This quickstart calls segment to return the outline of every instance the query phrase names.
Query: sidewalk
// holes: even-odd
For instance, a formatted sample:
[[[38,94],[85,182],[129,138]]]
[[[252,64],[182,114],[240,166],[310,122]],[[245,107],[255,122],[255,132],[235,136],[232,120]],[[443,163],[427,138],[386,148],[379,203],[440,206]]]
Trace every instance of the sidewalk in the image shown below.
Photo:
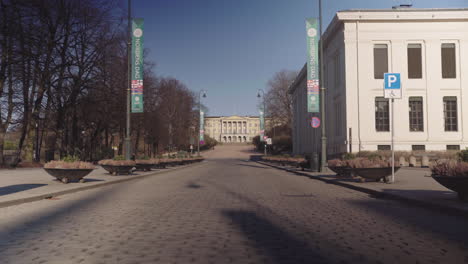
[[[34,168],[4,169],[0,169],[0,208],[44,199],[66,194],[104,186],[138,179],[188,167],[204,163],[197,163],[193,164],[154,170],[148,172],[136,171],[131,175],[126,175],[112,176],[99,166],[91,173],[85,177],[86,183],[77,183],[73,182],[64,184],[48,174],[41,168]]]
[[[260,161],[258,162],[262,164],[291,172],[300,175],[349,188],[359,191],[367,193],[373,196],[405,201],[412,204],[455,214],[468,216],[468,203],[459,200],[456,193],[444,187],[431,178],[429,169],[417,168],[401,168],[395,175],[395,183],[387,184],[380,182],[369,182],[361,183],[354,179],[346,178],[337,178],[333,172],[327,173],[315,173],[306,171],[296,168],[288,166],[280,166]]]

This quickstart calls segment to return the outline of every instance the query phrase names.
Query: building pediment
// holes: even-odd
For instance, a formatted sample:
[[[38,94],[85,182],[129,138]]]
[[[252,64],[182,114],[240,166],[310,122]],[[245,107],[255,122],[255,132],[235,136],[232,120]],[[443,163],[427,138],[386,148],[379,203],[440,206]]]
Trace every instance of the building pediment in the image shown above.
[[[243,116],[231,116],[222,118],[224,120],[247,120],[250,118]]]

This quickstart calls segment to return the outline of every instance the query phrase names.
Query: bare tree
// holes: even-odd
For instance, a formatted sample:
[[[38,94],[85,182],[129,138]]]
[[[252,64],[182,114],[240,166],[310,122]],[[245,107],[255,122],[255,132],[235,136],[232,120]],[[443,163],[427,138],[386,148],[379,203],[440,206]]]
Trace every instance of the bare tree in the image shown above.
[[[292,121],[292,98],[288,91],[289,91],[289,87],[292,83],[298,72],[283,70],[282,71],[275,73],[273,77],[268,82],[268,88],[267,92],[265,96],[266,104],[266,115],[271,121],[272,127],[279,126],[283,126],[290,129]]]

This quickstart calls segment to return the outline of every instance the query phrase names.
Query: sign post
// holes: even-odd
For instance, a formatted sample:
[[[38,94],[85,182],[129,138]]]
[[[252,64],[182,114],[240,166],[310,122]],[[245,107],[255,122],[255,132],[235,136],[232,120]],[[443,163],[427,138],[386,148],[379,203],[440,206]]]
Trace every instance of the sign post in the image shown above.
[[[395,166],[394,143],[394,99],[401,99],[402,95],[402,91],[400,73],[384,73],[384,97],[391,100],[391,124],[390,128],[391,132],[391,139],[392,161],[392,178],[391,183],[395,183]]]

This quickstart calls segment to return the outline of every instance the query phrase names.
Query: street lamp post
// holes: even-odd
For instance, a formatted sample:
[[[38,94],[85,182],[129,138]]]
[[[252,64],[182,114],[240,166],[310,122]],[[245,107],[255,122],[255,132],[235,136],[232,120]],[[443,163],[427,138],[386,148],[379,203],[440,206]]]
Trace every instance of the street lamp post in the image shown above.
[[[201,130],[201,121],[202,123],[201,116],[201,97],[206,98],[206,92],[205,90],[201,90],[199,93],[199,130],[198,137],[197,152],[199,157],[200,155],[200,148]],[[203,96],[202,94],[203,92]]]
[[[127,87],[127,95],[126,102],[127,100],[126,119],[126,135],[124,140],[125,146],[125,159],[130,161],[131,155],[131,140],[130,125],[131,127],[130,119],[131,115],[130,111],[131,105],[131,44],[131,0],[128,0],[128,28],[127,43],[128,69],[127,76],[128,74]]]
[[[320,88],[320,97],[321,105],[320,103],[321,111],[321,130],[322,134],[321,141],[322,145],[321,166],[321,172],[327,172],[327,143],[326,130],[325,97],[326,89],[324,85],[324,59],[323,44],[322,20],[323,22],[322,15],[322,0],[319,0],[319,13],[320,35],[320,53],[319,57],[320,69],[320,82],[319,80]]]
[[[258,89],[257,96],[258,98],[262,97],[263,103],[262,101],[263,107],[264,125],[263,129],[264,131],[263,137],[264,136],[266,136],[266,123],[265,119],[266,113],[265,94],[264,90],[262,89]],[[259,140],[263,141],[262,140],[264,141],[264,155],[267,156],[267,142],[263,139],[262,138]],[[260,91],[263,94],[261,95],[260,96]]]

